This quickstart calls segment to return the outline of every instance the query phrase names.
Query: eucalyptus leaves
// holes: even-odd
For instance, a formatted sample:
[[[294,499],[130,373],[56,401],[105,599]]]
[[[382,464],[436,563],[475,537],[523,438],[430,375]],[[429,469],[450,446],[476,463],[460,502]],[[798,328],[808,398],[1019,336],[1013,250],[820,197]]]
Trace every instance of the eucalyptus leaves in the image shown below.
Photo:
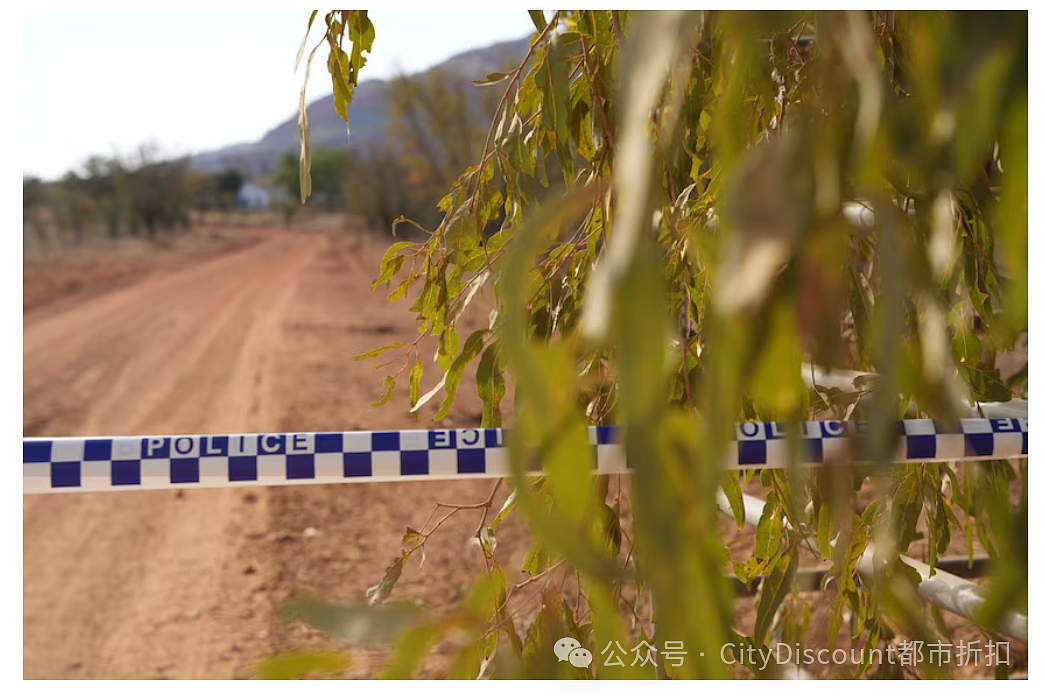
[[[882,557],[904,552],[926,529],[930,567],[958,534],[992,554],[996,576],[985,625],[1026,600],[1026,475],[1005,461],[957,468],[917,465],[842,473],[762,472],[769,499],[749,558],[733,558],[717,534],[716,490],[721,486],[742,523],[741,481],[718,468],[732,422],[742,419],[804,420],[814,412],[837,411],[871,421],[884,460],[891,447],[888,425],[914,400],[926,416],[949,417],[961,401],[1007,400],[1027,372],[1007,384],[996,370],[996,356],[1027,330],[1027,27],[1025,13],[641,13],[567,10],[532,14],[536,31],[519,67],[475,83],[502,92],[478,162],[464,170],[439,204],[444,221],[421,242],[391,245],[374,284],[395,301],[412,297],[420,334],[439,340],[434,362],[413,344],[393,344],[359,357],[387,359],[386,402],[405,373],[414,407],[441,396],[437,420],[447,413],[465,371],[475,362],[485,425],[500,425],[502,401],[513,393],[515,499],[548,562],[561,558],[578,572],[591,623],[571,623],[583,608],[548,599],[548,621],[584,644],[626,641],[620,590],[628,584],[653,597],[656,631],[712,653],[732,636],[733,609],[724,567],[743,578],[766,575],[753,642],[801,638],[803,608],[791,586],[805,534],[816,537],[835,584],[831,641],[846,621],[852,641],[872,645],[889,633],[929,636],[940,628],[907,602],[914,579],[899,562],[872,587],[858,577],[855,565],[873,538]],[[620,529],[620,509],[606,505],[604,484],[591,476],[583,427],[608,421],[623,425],[628,446],[642,455],[629,495],[635,518],[626,556],[605,535]],[[337,109],[344,117],[375,32],[363,10],[325,15]],[[803,382],[803,362],[877,372],[879,377],[857,396]],[[495,633],[475,645],[476,668],[508,649],[529,673],[543,673],[530,644],[516,638],[499,649]],[[486,327],[459,337],[458,321],[481,292],[493,307]],[[521,475],[532,456],[546,461],[550,476],[538,492]],[[668,676],[724,676],[725,666],[693,660]],[[874,225],[856,225],[844,210],[856,199],[874,207]],[[308,142],[302,95],[302,193],[307,196]],[[426,368],[442,374],[437,387],[422,396],[419,386]],[[505,589],[505,571],[491,553],[494,579]],[[1022,503],[1013,505],[1009,487],[1022,486]],[[506,631],[503,604],[490,615]],[[862,487],[877,497],[868,505],[857,495]],[[347,32],[352,54],[340,49]]]

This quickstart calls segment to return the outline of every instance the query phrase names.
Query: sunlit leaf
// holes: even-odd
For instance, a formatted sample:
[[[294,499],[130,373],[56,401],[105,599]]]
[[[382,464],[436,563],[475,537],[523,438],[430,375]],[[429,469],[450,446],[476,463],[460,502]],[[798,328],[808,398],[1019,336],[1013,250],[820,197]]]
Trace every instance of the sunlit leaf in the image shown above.
[[[380,399],[372,405],[374,408],[382,406],[388,402],[394,393],[396,385],[396,381],[394,377],[386,376],[384,380],[384,392]]]

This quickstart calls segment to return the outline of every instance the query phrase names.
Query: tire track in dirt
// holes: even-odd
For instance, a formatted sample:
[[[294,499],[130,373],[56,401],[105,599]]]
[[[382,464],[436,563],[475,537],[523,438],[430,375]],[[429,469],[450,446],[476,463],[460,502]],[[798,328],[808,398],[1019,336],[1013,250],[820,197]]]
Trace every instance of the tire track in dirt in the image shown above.
[[[23,497],[23,673],[25,677],[237,677],[245,655],[262,655],[269,651],[272,608],[251,540],[265,536],[268,526],[267,488],[248,492],[225,490],[102,493]],[[267,375],[288,299],[305,269],[327,244],[320,236],[275,235],[260,244],[178,272],[153,277],[50,316],[24,318],[24,424],[35,434],[118,434],[240,432],[277,429],[279,420],[265,406],[271,377]]]

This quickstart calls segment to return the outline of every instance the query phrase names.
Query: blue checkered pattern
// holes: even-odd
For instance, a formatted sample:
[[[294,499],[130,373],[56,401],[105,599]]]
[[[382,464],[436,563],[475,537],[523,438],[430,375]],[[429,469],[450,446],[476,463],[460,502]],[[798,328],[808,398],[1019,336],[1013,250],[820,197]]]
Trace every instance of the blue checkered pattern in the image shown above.
[[[501,428],[478,429],[132,437],[23,439],[23,489],[25,493],[299,484],[356,481],[422,480],[510,476],[510,469]],[[865,422],[813,421],[802,423],[792,439],[784,423],[739,423],[724,467],[738,469],[786,467],[793,443],[803,465],[866,461]],[[894,462],[945,461],[1026,457],[1028,452],[1027,419],[965,419],[953,424],[920,419],[897,422],[894,436],[898,442]],[[618,429],[610,426],[589,427],[593,471],[604,475],[628,471]]]
[[[895,422],[892,436],[896,441],[896,448],[891,459],[895,463],[1001,459],[1026,457],[1028,453],[1028,421],[1023,418],[964,419],[954,422],[926,420],[904,420]],[[809,421],[801,423],[795,437],[799,463],[812,466],[828,463],[857,463],[869,461],[871,449],[868,440],[868,423],[861,421]],[[784,423],[750,423],[736,424],[736,442],[732,444],[726,464],[726,468],[782,468],[788,466],[790,449],[788,425]]]

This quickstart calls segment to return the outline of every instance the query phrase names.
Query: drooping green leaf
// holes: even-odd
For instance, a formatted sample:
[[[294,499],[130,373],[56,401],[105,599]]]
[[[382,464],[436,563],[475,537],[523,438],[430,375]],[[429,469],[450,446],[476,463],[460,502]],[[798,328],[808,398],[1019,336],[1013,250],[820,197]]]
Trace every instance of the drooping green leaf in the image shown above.
[[[830,560],[832,556],[831,536],[832,526],[831,512],[826,503],[820,505],[819,515],[817,521],[817,547],[820,552],[821,558],[825,560]]]
[[[410,401],[412,407],[418,402],[419,394],[420,381],[423,375],[423,367],[419,354],[415,359],[414,365],[411,369],[409,377],[410,391]]]
[[[746,521],[745,517],[746,513],[743,500],[743,494],[740,487],[739,473],[725,472],[722,477],[722,489],[725,494],[730,506],[734,520],[738,529],[742,529]]]
[[[499,427],[501,423],[501,413],[500,404],[506,393],[506,389],[503,371],[498,355],[499,349],[497,342],[491,342],[484,351],[478,366],[476,376],[478,393],[483,405],[482,422],[483,427]]]
[[[319,10],[313,10],[309,18],[305,36],[303,38],[295,60],[295,73],[303,55],[307,44],[308,36],[311,30],[311,26]]]
[[[303,679],[313,674],[334,675],[345,671],[351,663],[349,656],[341,652],[314,650],[300,650],[280,654],[267,658],[259,664],[256,670],[256,674],[259,679],[272,680],[282,680]]]
[[[387,568],[385,575],[380,583],[368,589],[366,595],[368,602],[372,605],[381,603],[388,597],[401,576],[405,560],[405,556],[400,556],[392,565]]]
[[[797,553],[791,555],[786,565],[777,564],[772,573],[763,582],[761,600],[758,607],[753,638],[756,644],[761,645],[765,642],[768,630],[782,602],[790,591],[798,566],[798,556]]]
[[[472,84],[479,86],[483,86],[495,84],[503,81],[509,77],[509,73],[494,72],[487,74],[485,78],[481,80],[473,80]]]
[[[456,357],[446,374],[445,393],[444,401],[439,411],[435,416],[435,420],[440,420],[446,416],[453,402],[455,394],[466,367],[474,358],[478,356],[484,345],[484,339],[489,331],[485,329],[478,329],[469,336],[461,350],[460,354]]]
[[[389,350],[404,346],[405,344],[401,342],[394,343],[371,350],[366,353],[354,356],[353,360],[363,360],[377,357]]]
[[[376,408],[382,406],[388,402],[394,393],[396,385],[396,381],[394,377],[390,376],[386,376],[384,380],[384,387],[385,391],[380,399],[371,406]]]
[[[538,32],[543,31],[547,23],[542,10],[528,10],[529,15],[534,25]]]
[[[554,146],[559,162],[568,181],[572,180],[574,172],[569,143],[570,109],[568,65],[564,48],[560,39],[554,34],[549,34],[547,40],[548,47],[541,65],[541,70],[536,76],[536,84],[542,95],[542,119],[546,126],[554,135]]]
[[[495,534],[499,526],[507,517],[515,507],[516,498],[515,497],[515,492],[513,491],[506,500],[490,525]]]

